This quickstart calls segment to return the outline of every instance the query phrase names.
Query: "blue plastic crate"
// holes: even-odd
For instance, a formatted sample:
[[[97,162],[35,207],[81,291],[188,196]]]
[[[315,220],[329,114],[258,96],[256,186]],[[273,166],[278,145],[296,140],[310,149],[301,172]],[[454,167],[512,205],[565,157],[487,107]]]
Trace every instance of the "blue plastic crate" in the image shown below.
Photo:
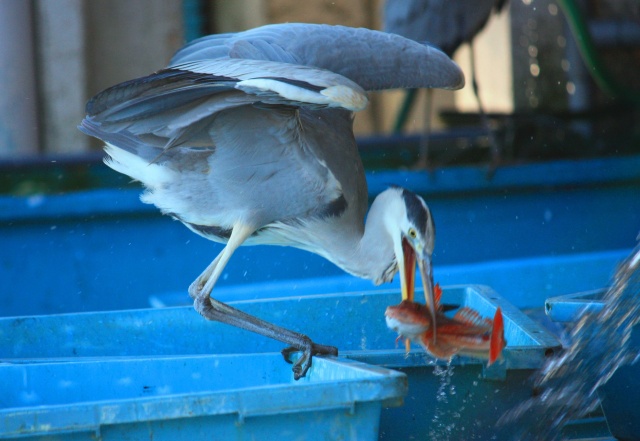
[[[598,389],[598,393],[603,411],[611,432],[617,439],[626,440],[637,439],[640,432],[640,363],[636,363],[619,367],[607,383]],[[596,290],[551,298],[546,301],[545,308],[547,313],[551,319],[558,322],[569,323],[578,321],[585,314],[599,313],[606,305],[603,297],[606,291],[604,289]],[[640,349],[640,326],[635,326],[632,331],[628,345],[633,348]]]
[[[0,439],[31,437],[41,440],[212,440],[298,440],[374,440],[378,438],[379,417],[383,405],[399,405],[407,388],[405,375],[341,358],[317,358],[305,379],[295,382],[289,370],[283,368],[280,354],[252,354],[248,355],[221,355],[136,359],[113,359],[64,363],[0,364]]]
[[[503,361],[487,369],[481,361],[462,357],[454,359],[449,368],[451,384],[446,391],[446,403],[435,399],[444,376],[436,374],[447,368],[445,362],[435,361],[420,348],[415,348],[407,355],[395,342],[396,335],[386,327],[384,312],[387,306],[401,301],[398,290],[258,300],[234,302],[236,307],[275,323],[306,333],[317,342],[337,345],[343,356],[369,364],[400,370],[409,376],[409,392],[403,408],[384,409],[381,416],[381,439],[396,440],[427,437],[442,424],[455,426],[447,431],[454,440],[458,436],[490,439],[506,435],[494,426],[497,416],[530,396],[532,392],[527,378],[560,346],[555,338],[491,289],[477,286],[459,286],[444,289],[443,302],[473,307],[484,316],[492,317],[497,306],[502,307],[508,344],[503,353]],[[217,353],[224,354],[279,351],[283,347],[281,343],[218,323],[205,321],[190,307],[11,318],[0,319],[0,360],[13,363],[43,362],[76,360],[85,357],[128,357]],[[288,374],[291,368],[281,361],[280,369]],[[432,420],[435,415],[440,415],[437,424]]]
[[[629,249],[634,246],[640,217],[640,156],[504,166],[497,169],[492,179],[487,179],[486,167],[450,167],[430,173],[419,171],[380,171],[367,174],[370,199],[390,184],[400,185],[422,194],[430,207],[438,228],[434,257],[435,273],[446,267],[464,275],[468,265],[480,264],[481,277],[441,280],[442,283],[478,283],[492,285],[512,301],[510,294],[502,287],[508,284],[519,291],[528,290],[515,273],[489,272],[482,264],[489,261],[523,260],[544,256],[550,258]],[[221,249],[221,245],[203,239],[149,205],[139,202],[140,189],[105,189],[58,195],[36,195],[28,197],[0,197],[0,316],[44,314],[148,307],[150,297],[179,291],[186,300],[186,289]],[[243,247],[236,252],[217,284],[217,289],[235,285],[343,275],[342,271],[321,257],[291,248],[257,246]],[[608,280],[614,266],[599,266],[594,273],[585,272],[587,277],[563,277],[560,267],[551,273],[539,272],[540,279],[553,286],[557,282],[569,286],[567,291],[547,290],[536,298],[540,307],[548,296],[596,288]]]
[[[479,263],[452,265],[437,265],[434,269],[435,279],[442,285],[489,285],[518,308],[542,308],[546,299],[552,296],[572,292],[586,290],[606,285],[617,265],[628,255],[630,250],[613,250],[604,252],[582,253],[562,255],[491,261]],[[289,296],[301,296],[340,292],[375,291],[380,289],[367,280],[344,274],[340,275],[245,284],[232,286],[216,287],[215,296],[222,301],[249,300]],[[192,301],[184,289],[177,292],[151,295],[149,299],[149,306],[160,307],[189,305]],[[392,283],[385,285],[385,289],[400,289],[399,276]],[[419,273],[415,285],[421,286]]]

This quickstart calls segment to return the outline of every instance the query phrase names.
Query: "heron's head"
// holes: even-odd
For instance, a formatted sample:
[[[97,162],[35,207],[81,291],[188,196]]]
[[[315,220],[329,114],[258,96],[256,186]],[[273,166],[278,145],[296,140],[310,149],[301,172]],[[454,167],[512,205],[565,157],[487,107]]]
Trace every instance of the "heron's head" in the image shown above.
[[[420,272],[427,305],[434,312],[432,262],[432,254],[434,249],[435,233],[435,225],[430,210],[422,198],[408,190],[398,187],[392,187],[384,192],[387,206],[385,211],[384,222],[387,230],[391,236],[393,241],[396,260],[400,274],[403,300],[414,300],[415,279],[416,263]]]

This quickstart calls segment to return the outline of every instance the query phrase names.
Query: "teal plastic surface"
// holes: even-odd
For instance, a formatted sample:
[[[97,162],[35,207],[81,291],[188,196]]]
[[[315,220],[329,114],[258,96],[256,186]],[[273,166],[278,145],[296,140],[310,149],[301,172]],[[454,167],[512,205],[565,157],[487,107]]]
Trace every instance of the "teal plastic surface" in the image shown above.
[[[380,438],[396,440],[424,437],[438,427],[433,421],[433,415],[440,415],[438,424],[454,425],[450,436],[470,436],[481,440],[503,435],[495,425],[497,413],[505,411],[530,396],[532,392],[528,377],[560,346],[556,339],[493,290],[478,286],[458,286],[444,288],[443,302],[472,307],[484,316],[492,318],[498,305],[502,308],[508,344],[503,353],[503,360],[486,369],[481,361],[463,357],[455,358],[448,367],[444,361],[436,361],[415,346],[408,355],[395,343],[396,335],[385,326],[384,311],[388,305],[399,303],[401,295],[397,290],[284,298],[234,302],[236,307],[272,322],[305,333],[317,342],[336,345],[343,356],[372,365],[399,370],[409,377],[409,391],[403,408],[383,409],[381,417]],[[281,343],[215,322],[207,322],[190,307],[170,308],[11,318],[0,319],[0,361],[13,364],[67,362],[82,359],[126,358],[207,354],[263,353],[282,350]],[[446,403],[436,399],[443,378],[442,371],[450,372]],[[288,375],[291,367],[282,361],[279,368]]]
[[[204,440],[298,440],[374,440],[378,438],[379,416],[383,405],[399,405],[407,390],[406,377],[400,373],[339,358],[316,358],[306,378],[296,382],[278,354],[251,354],[97,360],[68,363],[0,364],[0,439],[12,439],[27,436],[45,440]]]

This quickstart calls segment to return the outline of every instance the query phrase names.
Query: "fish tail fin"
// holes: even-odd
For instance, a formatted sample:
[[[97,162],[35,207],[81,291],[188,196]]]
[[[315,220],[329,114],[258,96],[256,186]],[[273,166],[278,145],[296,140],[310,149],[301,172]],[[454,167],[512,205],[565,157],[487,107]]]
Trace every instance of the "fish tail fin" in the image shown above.
[[[488,365],[489,366],[497,360],[501,353],[502,349],[506,346],[506,342],[504,338],[504,325],[502,313],[500,307],[498,307],[494,316],[492,330],[490,340],[489,358]]]

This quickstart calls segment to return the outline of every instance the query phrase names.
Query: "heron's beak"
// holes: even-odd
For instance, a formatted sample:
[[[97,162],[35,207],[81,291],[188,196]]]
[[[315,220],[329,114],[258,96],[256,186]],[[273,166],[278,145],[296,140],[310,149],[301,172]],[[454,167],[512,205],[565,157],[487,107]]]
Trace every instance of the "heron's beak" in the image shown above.
[[[402,245],[404,267],[401,270],[401,284],[402,300],[408,300],[412,302],[414,301],[415,280],[416,254],[413,248],[405,238],[402,238]]]
[[[403,262],[400,269],[401,287],[402,300],[408,300],[414,302],[415,280],[416,253],[406,238],[402,238],[402,242]],[[407,354],[410,350],[410,346],[411,344],[409,339],[405,339],[405,347]]]
[[[435,301],[434,292],[433,274],[432,271],[431,255],[428,251],[424,250],[423,251],[417,260],[421,276],[426,304],[430,312],[433,331],[433,342],[436,343],[436,310],[437,306]]]

